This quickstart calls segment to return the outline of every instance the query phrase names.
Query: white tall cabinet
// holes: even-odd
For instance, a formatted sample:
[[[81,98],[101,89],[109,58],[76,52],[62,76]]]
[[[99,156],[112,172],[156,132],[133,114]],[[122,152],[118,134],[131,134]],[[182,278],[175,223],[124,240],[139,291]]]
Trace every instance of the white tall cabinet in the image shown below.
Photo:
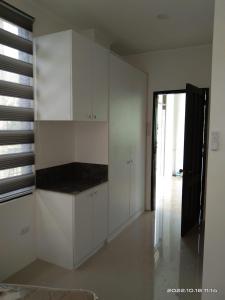
[[[104,48],[78,33],[68,29],[67,31],[59,32],[35,38],[35,78],[36,120],[64,120],[87,121],[108,121],[108,101],[109,79],[109,50]]]
[[[147,79],[144,73],[131,66],[115,55],[110,55],[110,90],[109,129],[109,234],[113,234],[129,221],[134,215],[143,211],[144,207],[145,173],[145,137],[146,131],[145,127],[146,101],[146,87]]]

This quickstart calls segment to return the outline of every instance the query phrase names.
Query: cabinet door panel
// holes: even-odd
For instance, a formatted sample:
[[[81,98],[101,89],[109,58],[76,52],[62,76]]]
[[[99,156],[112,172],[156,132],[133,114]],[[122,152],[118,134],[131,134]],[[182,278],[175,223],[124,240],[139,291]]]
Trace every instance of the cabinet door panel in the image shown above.
[[[75,197],[75,251],[76,263],[80,262],[86,256],[91,253],[93,246],[93,198],[90,193],[84,193]]]
[[[131,89],[133,97],[131,99],[130,104],[130,108],[132,116],[132,126],[130,126],[130,134],[132,138],[130,146],[131,172],[131,177],[130,175],[131,183],[131,207],[130,214],[131,216],[140,211],[144,208],[145,182],[145,126],[146,88],[146,78],[144,74],[138,70],[134,68],[132,68],[130,76],[131,76]]]
[[[36,76],[35,84],[35,90],[36,110],[35,114],[37,120],[72,120],[72,100],[71,93],[72,89],[71,82],[71,69],[72,59],[71,54],[72,46],[71,42],[72,36],[72,31],[70,30],[35,38],[35,78]]]
[[[73,218],[72,216],[74,197],[71,195],[61,193],[57,193],[43,190],[36,190],[35,212],[36,214],[36,234],[37,256],[38,258],[63,267],[72,269],[74,265],[73,256]]]
[[[109,50],[106,49],[94,43],[92,49],[92,71],[93,77],[92,84],[93,95],[92,102],[93,120],[100,121],[108,121],[108,108],[109,86]]]
[[[108,201],[107,184],[106,184],[99,186],[94,193],[94,228],[93,226],[94,232],[94,248],[97,248],[100,244],[104,242],[107,236],[107,216],[108,210],[107,212],[108,206]]]
[[[92,45],[91,41],[84,37],[74,32],[73,33],[73,46],[72,51],[73,63],[72,76],[73,92],[74,108],[73,106],[75,120],[80,121],[84,121],[91,120],[91,114],[92,110],[91,106],[92,100],[92,73],[91,75],[92,69]]]
[[[128,65],[120,59],[112,55],[110,57],[110,107],[109,130],[109,232],[112,233],[127,221],[129,217],[130,203],[129,196],[130,198],[130,186],[129,173],[130,175],[129,156],[130,141],[129,128],[130,117],[128,112],[130,97],[129,90]]]

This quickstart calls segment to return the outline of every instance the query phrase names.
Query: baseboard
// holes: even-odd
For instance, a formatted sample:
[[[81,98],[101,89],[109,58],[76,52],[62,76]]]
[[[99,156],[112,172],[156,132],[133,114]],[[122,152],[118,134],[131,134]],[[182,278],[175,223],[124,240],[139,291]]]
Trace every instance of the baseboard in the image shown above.
[[[108,243],[112,241],[114,239],[128,226],[133,222],[141,215],[144,213],[144,207],[143,209],[134,214],[134,215],[127,220],[127,222],[126,222],[121,226],[115,230],[111,233],[109,235],[107,239],[107,241]]]
[[[85,262],[94,255],[105,245],[106,241],[103,242],[98,246],[90,253],[86,256],[80,261],[77,263],[75,263],[74,268],[77,269]]]

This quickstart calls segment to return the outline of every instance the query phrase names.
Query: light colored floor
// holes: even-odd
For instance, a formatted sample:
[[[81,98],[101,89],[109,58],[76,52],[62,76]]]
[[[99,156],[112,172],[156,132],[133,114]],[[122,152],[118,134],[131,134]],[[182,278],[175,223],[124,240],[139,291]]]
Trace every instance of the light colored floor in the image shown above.
[[[115,239],[89,260],[77,270],[69,271],[42,261],[36,261],[6,281],[10,283],[40,285],[63,288],[79,288],[92,290],[96,292],[100,299],[107,300],[135,300],[192,299],[198,299],[198,297],[191,294],[181,297],[181,294],[174,294],[165,292],[169,288],[176,288],[180,287],[199,288],[201,285],[201,275],[202,261],[201,248],[202,250],[201,234],[196,230],[191,233],[185,238],[181,240],[180,235],[180,212],[181,204],[180,199],[182,182],[180,178],[174,178],[170,180],[166,184],[160,181],[157,191],[158,198],[157,205],[157,209],[155,214],[149,212],[144,214],[128,227]]]

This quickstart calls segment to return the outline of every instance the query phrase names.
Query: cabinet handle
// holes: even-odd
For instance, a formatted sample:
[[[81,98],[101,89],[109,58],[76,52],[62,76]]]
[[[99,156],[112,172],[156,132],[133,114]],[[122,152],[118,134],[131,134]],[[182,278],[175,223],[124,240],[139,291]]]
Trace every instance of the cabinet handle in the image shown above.
[[[90,120],[92,118],[91,114],[89,114],[88,117]]]
[[[94,115],[94,119],[96,119],[96,115]]]

